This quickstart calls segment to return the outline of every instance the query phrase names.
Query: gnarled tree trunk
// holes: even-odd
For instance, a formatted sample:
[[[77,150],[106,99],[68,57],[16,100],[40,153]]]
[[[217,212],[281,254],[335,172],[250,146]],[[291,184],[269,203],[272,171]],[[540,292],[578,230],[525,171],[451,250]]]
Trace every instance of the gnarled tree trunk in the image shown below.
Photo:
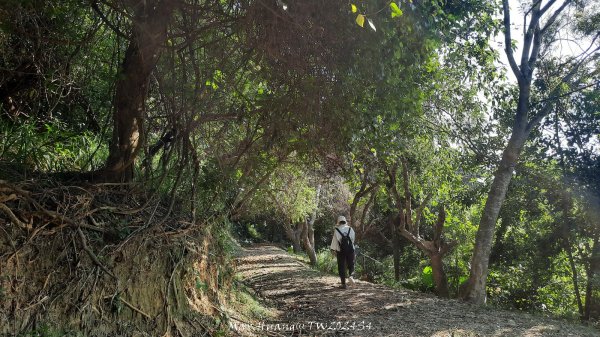
[[[311,265],[316,265],[317,263],[316,250],[314,240],[314,224],[316,220],[318,205],[319,205],[321,190],[321,185],[319,184],[316,189],[315,204],[315,208],[310,218],[310,219],[305,220],[302,230],[302,236],[305,250],[309,258]]]
[[[302,228],[292,228],[292,226],[289,222],[285,222],[283,226],[287,237],[292,243],[292,248],[294,253],[299,253],[302,251],[301,246],[302,239],[301,241]]]
[[[397,187],[397,166],[388,171],[389,181],[389,185],[399,213],[398,220],[397,231],[419,249],[428,255],[432,269],[436,295],[440,297],[449,297],[449,291],[447,278],[443,264],[443,257],[451,251],[456,242],[451,242],[447,243],[442,237],[446,214],[443,204],[439,210],[437,222],[433,226],[433,240],[425,240],[420,234],[419,229],[423,211],[426,206],[429,202],[432,196],[431,194],[426,197],[414,213],[410,202],[411,194],[409,188],[410,184],[407,160],[402,159],[402,169],[404,197],[401,197]],[[417,214],[413,220],[413,213]]]
[[[312,265],[316,265],[317,261],[316,254],[314,246],[310,241],[310,237],[309,232],[312,228],[313,227],[309,225],[309,221],[302,222],[301,229],[302,227],[301,236],[304,248],[309,258],[311,266]]]
[[[446,274],[444,270],[443,261],[443,254],[437,253],[437,252],[429,255],[431,265],[432,269],[432,274],[435,286],[436,294],[440,297],[449,298],[449,290],[447,278]]]

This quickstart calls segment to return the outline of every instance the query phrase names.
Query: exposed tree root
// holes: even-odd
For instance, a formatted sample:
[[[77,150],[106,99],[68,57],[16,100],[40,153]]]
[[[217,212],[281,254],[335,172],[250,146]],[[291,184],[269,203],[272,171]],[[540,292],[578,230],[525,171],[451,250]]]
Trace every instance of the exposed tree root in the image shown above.
[[[32,228],[30,224],[26,224],[17,218],[10,208],[7,207],[4,203],[0,203],[0,210],[1,210],[6,214],[7,214],[12,222],[20,227],[25,230],[31,230]]]
[[[147,314],[130,303],[121,298],[120,301],[122,302],[130,308],[143,316],[148,319],[151,319],[151,317]]]
[[[91,250],[87,244],[87,241],[84,234],[83,233],[80,228],[77,228],[77,231],[81,240],[81,241],[83,248],[88,254],[92,261],[106,273],[118,281],[118,277],[113,274],[113,273],[100,262],[92,250]]]
[[[0,180],[0,227],[3,233],[0,237],[0,334],[27,334],[45,326],[65,334],[72,332],[92,336],[141,333],[150,336],[162,335],[175,336],[213,334],[222,329],[211,317],[215,312],[210,303],[220,301],[215,292],[223,278],[217,279],[219,265],[225,264],[208,252],[217,249],[206,227],[208,222],[193,222],[175,208],[171,217],[164,216],[170,211],[171,203],[115,185],[59,186],[52,182],[36,183],[29,182],[11,183]],[[210,285],[207,291],[195,288],[198,284]]]

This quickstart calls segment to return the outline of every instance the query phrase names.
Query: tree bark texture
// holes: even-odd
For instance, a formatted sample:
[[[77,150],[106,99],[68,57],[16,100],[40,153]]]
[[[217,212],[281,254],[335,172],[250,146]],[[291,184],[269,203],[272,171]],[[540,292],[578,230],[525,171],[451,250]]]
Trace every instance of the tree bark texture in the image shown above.
[[[592,248],[592,253],[588,264],[587,273],[587,280],[584,313],[583,320],[589,321],[594,316],[600,315],[600,309],[597,300],[594,296],[593,291],[599,287],[600,283],[600,248],[599,239],[597,236],[594,240]]]
[[[144,143],[144,122],[149,79],[152,72],[155,68],[160,55],[162,46],[166,43],[168,27],[175,7],[173,0],[164,0],[162,1],[129,1],[128,5],[134,11],[132,33],[117,80],[113,117],[113,134],[109,154],[105,166],[101,172],[104,180],[113,181],[128,181],[132,179],[135,160]]]
[[[471,267],[470,276],[463,291],[463,299],[473,303],[482,304],[486,303],[486,282],[488,273],[489,259],[493,242],[496,224],[501,207],[505,199],[507,190],[513,175],[513,171],[524,143],[527,135],[524,127],[520,129],[513,128],[513,133],[505,150],[491,186],[482,215],[477,233],[473,255],[471,262]]]
[[[315,204],[315,208],[310,218],[311,219],[306,219],[305,223],[303,224],[302,235],[305,250],[309,258],[310,262],[313,266],[317,264],[317,260],[314,239],[314,224],[316,220],[317,213],[317,209],[320,201],[321,185],[319,184],[316,189]]]
[[[443,261],[443,255],[438,253],[434,253],[429,255],[431,265],[432,269],[432,274],[435,286],[437,296],[447,298],[449,297],[449,289],[448,285],[447,276],[444,270]]]
[[[301,235],[304,248],[309,258],[310,262],[313,266],[317,264],[317,261],[315,249],[313,245],[310,241],[309,228],[309,221],[306,221],[301,225],[302,227]]]
[[[394,272],[394,278],[396,282],[400,281],[400,270],[401,272],[400,263],[401,250],[400,243],[400,239],[398,231],[396,227],[396,223],[401,221],[399,217],[390,220],[390,230],[392,234],[392,248],[393,252]]]
[[[302,228],[292,228],[291,224],[290,224],[286,222],[284,225],[285,232],[287,237],[292,243],[293,252],[299,254],[302,250],[301,245],[302,239],[301,241]]]

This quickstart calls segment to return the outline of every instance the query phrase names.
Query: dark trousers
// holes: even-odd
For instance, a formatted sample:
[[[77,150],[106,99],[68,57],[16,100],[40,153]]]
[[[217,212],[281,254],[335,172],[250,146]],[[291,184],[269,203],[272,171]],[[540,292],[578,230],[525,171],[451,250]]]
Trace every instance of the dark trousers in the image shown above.
[[[348,269],[348,276],[352,276],[354,271],[355,263],[355,256],[354,252],[345,254],[341,252],[337,252],[338,272],[341,279],[341,283],[345,285],[346,275],[346,269]]]

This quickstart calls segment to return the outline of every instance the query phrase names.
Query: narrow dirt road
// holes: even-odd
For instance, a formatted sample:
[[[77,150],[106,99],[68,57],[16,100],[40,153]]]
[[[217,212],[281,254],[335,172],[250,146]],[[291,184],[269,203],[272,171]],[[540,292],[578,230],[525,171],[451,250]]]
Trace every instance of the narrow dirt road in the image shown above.
[[[239,258],[238,273],[243,283],[250,288],[268,305],[276,307],[277,316],[269,321],[236,327],[241,335],[276,336],[425,336],[447,337],[480,336],[582,336],[600,336],[600,332],[592,328],[527,314],[473,306],[454,300],[442,300],[430,295],[408,290],[396,290],[380,285],[357,281],[355,285],[346,289],[338,289],[340,279],[311,269],[279,248],[272,246],[256,246],[243,249]]]

